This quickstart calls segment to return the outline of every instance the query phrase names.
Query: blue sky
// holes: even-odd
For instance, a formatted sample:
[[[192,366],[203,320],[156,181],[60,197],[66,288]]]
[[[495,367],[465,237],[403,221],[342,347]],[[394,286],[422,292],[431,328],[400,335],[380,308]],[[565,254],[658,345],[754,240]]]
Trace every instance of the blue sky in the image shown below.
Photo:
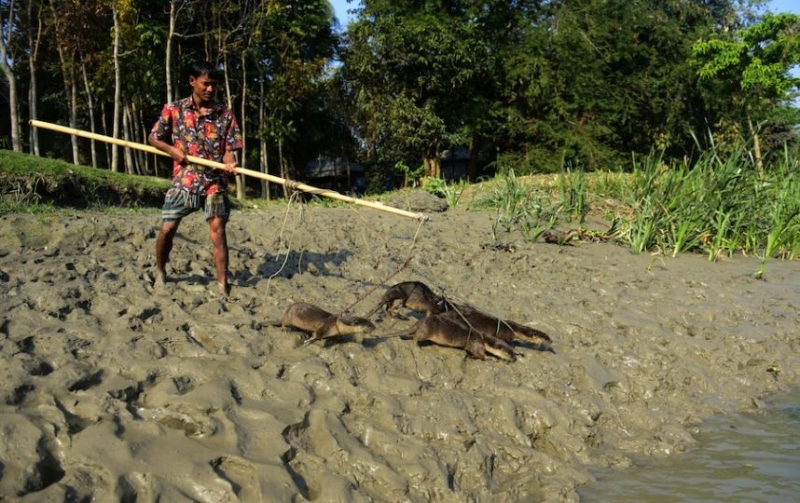
[[[800,14],[800,1],[796,0],[771,0],[768,5],[768,7],[772,12],[777,13],[785,12],[789,13]]]
[[[348,17],[347,10],[353,9],[358,2],[352,2],[349,4],[344,0],[329,0],[333,7],[335,15],[343,26],[345,26],[349,20]]]
[[[794,13],[800,15],[800,0],[771,0],[768,4],[769,10],[775,13],[784,12]],[[347,24],[349,17],[346,10],[352,9],[360,3],[357,0],[349,4],[348,4],[346,0],[330,0],[331,4],[333,5],[335,14],[343,26]]]

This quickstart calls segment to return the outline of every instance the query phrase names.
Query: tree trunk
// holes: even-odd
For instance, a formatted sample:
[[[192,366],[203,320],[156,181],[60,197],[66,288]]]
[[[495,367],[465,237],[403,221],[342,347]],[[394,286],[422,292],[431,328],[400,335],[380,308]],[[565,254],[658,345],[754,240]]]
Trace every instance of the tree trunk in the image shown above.
[[[127,142],[132,142],[131,133],[132,123],[130,110],[127,104],[123,108],[122,116],[123,130],[123,139]],[[137,174],[137,172],[131,148],[125,147],[124,150],[125,172],[129,174]]]
[[[246,168],[247,137],[246,132],[246,128],[247,124],[245,120],[246,108],[246,94],[247,84],[246,61],[246,52],[242,51],[241,56],[242,80],[241,103],[241,110],[238,118],[242,136],[242,147],[239,162],[240,166]],[[244,175],[236,175],[237,187],[237,198],[243,201],[246,197],[246,192],[245,179]]]
[[[59,39],[60,26],[59,17],[54,0],[50,0],[50,5],[54,22],[56,27],[56,45],[62,70],[62,74],[64,83],[64,93],[65,99],[68,104],[69,123],[69,127],[77,129],[77,92],[75,84],[73,61],[67,59],[66,50]],[[80,164],[78,138],[76,135],[71,135],[73,164]]]
[[[78,99],[79,93],[75,73],[75,66],[74,55],[69,62],[70,99],[69,116],[69,123],[71,128],[78,129]],[[81,164],[79,145],[79,140],[76,135],[72,135],[72,141],[73,163],[77,165]]]
[[[134,125],[132,129],[134,141],[144,144],[147,144],[147,136],[148,132],[144,120],[143,114],[141,108],[137,107],[135,102],[131,104],[132,116],[132,121]],[[144,152],[140,150],[136,150],[137,163],[140,168],[140,174],[146,175],[150,176],[151,172],[149,166],[149,156]]]
[[[263,72],[259,79],[259,131],[263,131],[265,124],[265,90]],[[260,171],[266,174],[269,174],[268,162],[268,154],[266,134],[262,133],[260,139],[260,153],[259,157],[260,161]],[[265,180],[261,180],[261,189],[262,199],[270,200],[269,182]]]
[[[36,18],[38,22],[35,40],[32,35],[33,29],[28,29],[28,40],[31,53],[29,60],[29,113],[30,119],[34,120],[38,119],[38,113],[37,106],[38,98],[36,72],[36,68],[38,56],[38,51],[41,41],[43,28],[42,17],[43,4],[40,4]],[[30,127],[29,134],[30,150],[33,155],[40,156],[38,128]],[[29,23],[32,24],[33,20],[33,2],[29,2],[28,7],[28,15]]]
[[[87,74],[85,61],[81,57],[81,67],[84,84],[84,90],[86,94],[90,126],[90,130],[92,133],[96,133],[94,108],[94,103]],[[98,166],[96,143],[94,139],[90,139],[90,146],[92,165],[95,168],[99,167]]]
[[[19,107],[17,93],[16,78],[14,70],[9,62],[16,63],[16,59],[7,53],[15,30],[13,23],[14,17],[14,10],[15,1],[11,0],[9,8],[9,17],[6,23],[0,16],[0,27],[2,27],[2,32],[0,35],[0,62],[2,69],[7,81],[9,93],[9,105],[11,117],[11,140],[13,152],[22,152],[22,143],[20,133],[20,128]]]
[[[170,0],[169,27],[166,41],[165,58],[166,97],[166,101],[169,103],[174,101],[173,95],[171,70],[172,66],[172,41],[175,34],[176,16],[177,18],[176,5],[176,0]]]
[[[478,137],[473,137],[470,143],[470,149],[467,167],[467,178],[469,182],[475,182],[478,177],[478,154],[484,147],[485,143],[483,139]]]
[[[284,161],[283,154],[282,150],[283,140],[279,138],[278,143],[278,158],[280,169],[281,174],[281,178],[288,179],[287,172],[288,170],[285,162]],[[282,187],[283,187],[284,198],[288,200],[290,195],[289,191],[285,183]]]
[[[107,107],[104,105],[100,107],[100,119],[104,136],[110,136],[108,130],[108,123],[107,119],[106,114]],[[106,159],[106,163],[109,167],[112,166],[111,159],[111,152],[109,149],[109,144],[104,143],[104,150]]]
[[[121,105],[121,74],[119,56],[120,37],[119,14],[116,6],[112,6],[112,12],[114,32],[113,41],[113,60],[115,79],[114,104],[112,119],[112,138],[119,138],[119,128]],[[118,146],[112,143],[111,169],[114,173],[118,171]]]
[[[441,178],[441,164],[439,158],[435,156],[427,156],[423,157],[424,175],[422,176],[437,178]]]

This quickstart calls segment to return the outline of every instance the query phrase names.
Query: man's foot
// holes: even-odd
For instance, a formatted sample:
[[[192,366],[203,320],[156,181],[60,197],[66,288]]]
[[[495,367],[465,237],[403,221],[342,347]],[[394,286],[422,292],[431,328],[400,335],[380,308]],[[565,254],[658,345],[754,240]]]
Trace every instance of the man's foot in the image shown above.
[[[227,298],[229,296],[230,292],[230,285],[228,284],[218,283],[219,292],[220,294],[223,298]]]
[[[154,287],[162,287],[166,284],[167,280],[167,277],[165,271],[156,269],[155,276]]]

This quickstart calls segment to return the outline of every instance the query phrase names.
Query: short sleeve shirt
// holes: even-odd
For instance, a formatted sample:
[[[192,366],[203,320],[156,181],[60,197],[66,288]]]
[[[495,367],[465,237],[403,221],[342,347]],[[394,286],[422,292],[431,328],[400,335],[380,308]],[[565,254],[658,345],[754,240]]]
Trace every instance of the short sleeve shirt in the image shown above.
[[[243,145],[241,131],[232,112],[223,103],[213,103],[204,114],[195,106],[194,99],[190,96],[178,101],[165,104],[157,121],[151,131],[151,136],[163,141],[170,142],[186,154],[222,163],[223,156],[226,152],[241,149]],[[182,164],[174,161],[172,186],[181,188],[190,192],[202,195],[228,192],[228,174],[224,171],[190,163]]]

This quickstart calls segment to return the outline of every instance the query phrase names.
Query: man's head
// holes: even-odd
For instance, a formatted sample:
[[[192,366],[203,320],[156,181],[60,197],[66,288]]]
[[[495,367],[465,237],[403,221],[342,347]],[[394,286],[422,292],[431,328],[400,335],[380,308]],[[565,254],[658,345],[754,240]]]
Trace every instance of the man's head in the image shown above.
[[[208,62],[200,62],[193,64],[190,70],[189,83],[193,90],[193,96],[197,104],[202,106],[207,105],[213,101],[217,86],[217,84],[221,77],[221,71]]]

